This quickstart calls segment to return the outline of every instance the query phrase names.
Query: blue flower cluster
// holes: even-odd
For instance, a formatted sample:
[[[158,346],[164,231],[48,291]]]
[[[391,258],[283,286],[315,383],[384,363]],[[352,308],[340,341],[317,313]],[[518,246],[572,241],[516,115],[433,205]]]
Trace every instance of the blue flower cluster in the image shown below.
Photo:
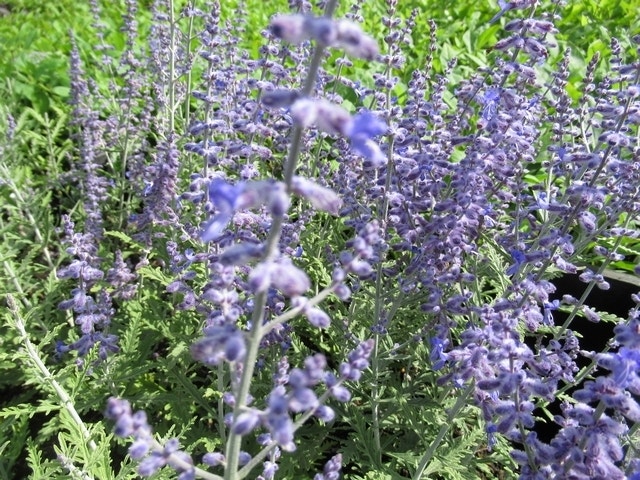
[[[103,120],[95,111],[76,58],[72,86],[83,158],[82,181],[87,190],[85,234],[78,234],[66,216],[63,225],[72,261],[57,272],[59,279],[74,280],[74,288],[59,308],[72,312],[82,337],[74,343],[58,345],[58,354],[75,350],[82,359],[97,345],[100,359],[118,351],[117,338],[110,330],[115,301],[125,302],[136,296],[137,271],[148,269],[152,251],[162,252],[167,294],[178,309],[202,320],[202,336],[190,344],[191,357],[218,375],[217,450],[204,454],[202,462],[228,479],[244,478],[261,467],[260,479],[275,479],[283,453],[299,448],[296,432],[309,420],[331,425],[337,415],[331,402],[350,406],[355,389],[366,390],[372,433],[381,464],[386,403],[394,403],[380,385],[393,358],[414,358],[433,376],[433,384],[478,409],[490,451],[508,443],[520,479],[640,479],[640,463],[633,435],[640,427],[640,297],[626,319],[617,318],[613,337],[603,351],[587,351],[575,322],[579,317],[595,324],[611,317],[584,303],[591,289],[610,290],[605,268],[626,258],[623,243],[638,239],[637,222],[640,215],[640,62],[627,59],[618,40],[612,40],[609,72],[601,74],[598,54],[587,64],[581,92],[568,92],[570,52],[556,52],[554,17],[562,2],[533,0],[499,1],[500,10],[490,21],[499,38],[488,53],[491,65],[453,84],[455,59],[435,73],[436,29],[431,23],[432,51],[426,52],[425,69],[412,71],[405,85],[400,76],[418,12],[403,20],[396,15],[397,0],[386,1],[384,49],[361,29],[357,4],[344,19],[334,19],[335,0],[323,2],[324,16],[313,15],[307,1],[291,2],[298,11],[273,17],[256,60],[237,46],[236,29],[222,25],[217,1],[208,13],[189,7],[182,15],[202,22],[196,58],[178,51],[162,13],[154,10],[153,54],[147,67],[160,78],[147,98],[131,58],[126,86],[139,147],[127,161],[127,175],[141,203],[126,225],[141,251],[135,265],[118,251],[107,262],[98,255],[105,228],[100,206],[108,192],[96,166],[96,145],[115,148],[118,131],[116,119]],[[197,468],[174,440],[158,445],[142,412],[133,414],[128,401],[110,398],[105,416],[115,422],[115,434],[134,438],[129,453],[146,477],[169,464],[182,478],[224,478]],[[577,273],[587,292],[580,298],[558,294],[553,277]],[[316,464],[316,480],[338,479],[343,458],[339,453]],[[180,95],[198,107],[181,138],[174,104]],[[305,336],[308,331],[340,340],[341,362]],[[194,91],[174,82],[200,61],[201,83]],[[559,413],[547,416],[557,429],[548,439],[539,436],[540,413],[553,405]],[[147,116],[157,109],[172,119],[155,133]],[[365,66],[360,83],[342,75],[357,63]],[[323,69],[330,48],[338,70]],[[425,401],[421,393],[411,392],[411,406]],[[415,447],[434,455],[439,437],[432,445]],[[161,68],[166,58],[173,69],[168,79]]]

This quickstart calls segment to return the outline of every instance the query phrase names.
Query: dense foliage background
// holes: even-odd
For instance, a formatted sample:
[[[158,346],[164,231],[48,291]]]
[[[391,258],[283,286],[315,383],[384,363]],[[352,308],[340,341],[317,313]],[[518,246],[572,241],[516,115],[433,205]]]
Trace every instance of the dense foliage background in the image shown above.
[[[152,239],[142,239],[126,228],[133,213],[143,216],[143,181],[123,174],[143,143],[170,157],[177,143],[183,149],[176,181],[186,192],[200,158],[185,147],[190,115],[203,109],[188,94],[201,87],[202,66],[176,71],[186,91],[170,85],[166,101],[148,110],[145,96],[122,96],[124,89],[144,88],[137,84],[152,68],[126,56],[144,57],[158,19],[150,2],[102,2],[98,5],[68,0],[53,2],[17,0],[0,5],[0,256],[2,263],[0,290],[6,305],[0,330],[0,479],[135,478],[137,465],[127,454],[128,443],[110,434],[112,425],[103,418],[107,397],[118,394],[146,411],[159,440],[177,437],[195,459],[224,446],[224,434],[220,419],[227,376],[193,361],[189,348],[202,331],[202,317],[184,306],[190,299],[176,266],[190,267],[199,246],[187,233],[162,223]],[[501,437],[490,451],[480,411],[471,405],[457,405],[456,398],[438,385],[438,374],[426,364],[433,347],[421,340],[411,349],[381,340],[380,349],[387,353],[372,366],[376,375],[353,387],[351,402],[334,405],[338,419],[328,427],[316,421],[297,432],[298,450],[279,459],[279,478],[312,478],[335,453],[342,453],[345,479],[411,479],[430,440],[442,434],[422,478],[516,478],[517,466],[509,455],[510,443]],[[409,0],[398,2],[396,17],[415,21],[402,48],[407,59],[390,94],[400,105],[406,100],[413,73],[430,63],[434,77],[447,74],[448,83],[433,81],[432,86],[443,86],[444,104],[454,104],[454,86],[492,64],[492,49],[502,34],[500,24],[487,23],[500,8],[495,2]],[[555,66],[568,59],[567,93],[574,102],[582,97],[586,67],[595,54],[609,59],[614,37],[626,54],[635,55],[633,36],[640,33],[636,0],[568,1],[556,23],[555,44],[542,73],[550,81]],[[78,293],[71,277],[59,278],[81,254],[103,259],[103,271],[121,274],[122,263],[135,270],[137,291],[128,293],[111,286],[119,353],[108,352],[108,337],[99,349],[78,353],[79,330],[71,310],[58,307]],[[319,332],[308,324],[299,324],[290,339],[289,364],[298,365],[311,353],[321,352],[335,369],[350,350],[344,341],[346,331],[363,340],[374,326],[369,317],[379,306],[363,293],[360,304],[369,306],[354,313],[351,305],[330,298],[327,309],[337,327]],[[317,291],[332,280],[332,264],[323,259],[351,246],[352,229],[323,213],[304,230],[301,242],[308,246],[299,259]],[[220,23],[238,34],[237,47],[255,60],[261,57],[266,40],[262,33],[275,13],[289,11],[288,1],[220,1]],[[104,152],[92,152],[93,165],[84,164],[90,145],[80,126],[82,107],[92,107],[98,123],[115,116],[120,123],[106,136]],[[373,76],[383,69],[364,63],[334,67],[339,54],[333,52],[326,69],[371,89]],[[363,29],[380,41],[387,33],[381,21],[390,7],[383,0],[370,0],[362,4]],[[425,315],[415,307],[422,299],[393,305],[402,321],[393,328],[417,333]],[[256,372],[254,397],[267,397],[278,353],[268,350],[260,361],[269,367]],[[632,273],[640,257],[637,237],[616,246],[623,255],[610,263],[616,269]],[[377,437],[365,417],[373,390],[384,414]],[[94,251],[82,252],[80,235],[95,226],[102,232]],[[356,89],[328,83],[351,106],[361,107]],[[277,155],[261,163],[264,176],[281,174]],[[189,34],[201,27],[198,19],[183,17],[179,26]],[[91,94],[80,100],[73,95],[73,83],[83,80]],[[505,271],[512,260],[501,256],[496,247],[496,266]],[[97,298],[103,286],[98,282],[81,286]],[[610,65],[601,61],[594,72],[596,79],[606,75]],[[206,267],[194,260],[194,273],[206,278]],[[175,472],[165,468],[153,478],[175,478]],[[307,222],[305,208],[295,203],[295,214]],[[338,16],[351,12],[350,2],[341,3]],[[583,263],[600,261],[589,249]],[[93,208],[104,211],[101,219],[92,218]],[[546,405],[539,405],[541,415],[551,418]],[[101,182],[89,184],[96,170]],[[100,104],[81,105],[90,98]],[[457,58],[455,69],[446,67]],[[143,125],[148,114],[152,125]],[[627,224],[635,230],[635,218]]]

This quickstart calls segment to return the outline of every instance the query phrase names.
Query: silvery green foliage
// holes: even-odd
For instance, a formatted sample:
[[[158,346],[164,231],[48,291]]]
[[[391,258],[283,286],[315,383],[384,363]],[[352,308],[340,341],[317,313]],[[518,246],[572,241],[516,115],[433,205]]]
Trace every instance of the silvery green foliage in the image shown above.
[[[140,210],[128,220],[136,238],[149,249],[164,247],[174,279],[167,287],[181,310],[197,312],[204,322],[203,334],[190,345],[193,359],[227,374],[217,433],[228,438],[223,451],[209,452],[202,459],[215,473],[199,470],[173,439],[165,447],[155,443],[144,414],[134,414],[126,400],[110,399],[107,413],[120,436],[133,436],[130,457],[141,460],[139,474],[149,475],[168,464],[183,478],[238,478],[261,465],[261,478],[275,478],[282,453],[297,450],[296,433],[305,420],[333,421],[336,413],[327,402],[350,403],[354,383],[365,378],[371,365],[373,436],[380,444],[376,367],[381,357],[410,352],[415,345],[426,345],[438,385],[480,409],[489,449],[501,438],[509,440],[520,478],[637,478],[639,467],[626,437],[639,423],[640,332],[637,307],[617,327],[607,352],[584,352],[570,322],[556,326],[553,313],[563,309],[597,323],[601,315],[573,297],[554,298],[553,274],[577,272],[590,249],[601,258],[601,269],[582,271],[580,279],[591,288],[609,288],[601,270],[621,255],[617,250],[625,238],[636,237],[639,197],[638,142],[640,69],[637,58],[628,62],[614,39],[610,73],[596,81],[597,55],[589,62],[579,102],[568,95],[569,51],[551,63],[555,30],[550,9],[563,8],[558,2],[499,1],[500,12],[488,23],[504,22],[499,41],[492,47],[491,65],[452,86],[455,60],[436,76],[430,67],[412,72],[403,100],[393,98],[405,60],[402,45],[415,28],[415,17],[398,19],[394,0],[388,0],[383,49],[357,25],[357,7],[349,20],[313,15],[305,2],[296,2],[297,13],[275,15],[264,32],[265,42],[257,59],[238,48],[234,30],[220,23],[220,6],[182,12],[203,22],[197,60],[203,63],[201,84],[190,92],[200,107],[186,125],[165,124],[150,162],[144,163],[144,141],[128,173],[141,196]],[[99,122],[88,107],[86,84],[76,82],[77,108],[85,166],[87,229],[85,238],[66,228],[75,259],[58,274],[81,284],[60,307],[73,310],[86,342],[60,347],[60,351],[77,350],[81,356],[96,342],[106,354],[116,351],[115,337],[108,334],[110,290],[90,296],[86,289],[102,278],[101,261],[96,254],[102,226],[100,206],[106,186],[97,173],[93,148],[115,131],[109,122]],[[309,355],[300,366],[289,366],[287,355],[299,318],[318,329],[332,329],[332,307],[321,302],[330,296],[351,304],[359,320],[369,315],[366,339],[346,326],[343,338],[352,353],[332,368],[323,354]],[[351,236],[340,245],[325,245],[326,261],[332,273],[326,284],[318,284],[300,259],[306,247],[304,233],[321,215],[332,216]],[[168,57],[178,74],[193,68],[168,33],[161,2],[156,5],[149,70],[160,78]],[[335,62],[349,67],[360,60],[379,62],[366,86],[321,68],[325,49],[347,53]],[[268,394],[254,399],[253,373],[262,367],[260,352],[281,348]],[[561,412],[553,418],[559,432],[545,443],[536,434],[536,407],[562,401]],[[184,85],[155,82],[154,108],[170,112],[169,97],[185,95]],[[108,281],[119,292],[135,279],[119,258]],[[332,457],[315,478],[337,478],[342,457]],[[337,84],[358,97],[356,111],[348,107]],[[401,310],[421,319],[402,328]],[[420,476],[432,453],[429,449],[415,466]],[[130,95],[143,99],[139,83],[129,82]],[[143,107],[138,131],[149,132]],[[592,366],[580,372],[578,359],[592,359]],[[254,456],[240,448],[255,440]],[[191,160],[188,173],[179,160],[186,155]],[[366,298],[374,298],[374,311],[365,310]],[[264,167],[277,162],[275,172]]]

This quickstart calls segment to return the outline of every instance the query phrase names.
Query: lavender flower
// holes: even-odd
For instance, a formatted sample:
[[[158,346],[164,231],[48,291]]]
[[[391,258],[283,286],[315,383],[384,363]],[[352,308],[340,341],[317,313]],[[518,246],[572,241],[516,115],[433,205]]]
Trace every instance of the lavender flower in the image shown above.
[[[371,164],[374,168],[380,166],[386,161],[386,157],[382,152],[377,144],[373,141],[373,137],[386,133],[387,129],[387,125],[374,115],[366,111],[360,113],[353,118],[353,121],[347,135],[350,140],[352,148],[358,153],[371,162]]]
[[[169,465],[179,473],[181,479],[195,479],[195,473],[192,460],[187,454],[179,450],[179,444],[177,439],[170,439],[163,448],[157,444],[153,438],[150,426],[148,425],[145,413],[141,411],[132,414],[131,406],[128,401],[112,397],[108,400],[105,414],[106,418],[115,422],[116,426],[114,430],[117,435],[124,438],[132,436],[134,441],[129,450],[130,455],[136,459],[142,459],[138,467],[138,473],[143,476],[151,476],[164,466]]]
[[[213,179],[209,185],[209,198],[217,212],[206,224],[200,238],[205,242],[216,240],[220,237],[229,224],[236,211],[254,208],[264,205],[268,206],[272,215],[281,216],[287,211],[289,202],[281,183],[265,181],[247,182],[242,182],[232,186],[222,179]]]
[[[340,365],[340,374],[343,379],[355,381],[360,379],[363,370],[369,366],[369,362],[368,360],[372,352],[374,344],[373,340],[368,340],[361,343],[348,355],[348,362],[345,362]]]
[[[354,150],[368,160],[375,167],[380,166],[386,159],[379,146],[373,141],[373,137],[386,133],[387,127],[383,122],[371,113],[366,111],[352,117],[346,110],[332,103],[322,100],[300,99],[293,104],[290,111],[292,118],[302,126],[306,128],[315,125],[321,130],[332,135],[339,135],[349,139]]]
[[[338,480],[340,476],[341,465],[342,461],[342,456],[339,454],[331,458],[326,464],[323,470],[323,474],[317,474],[314,476],[314,480]]]
[[[214,326],[204,329],[205,337],[194,343],[191,348],[191,353],[195,359],[209,365],[216,365],[223,361],[233,362],[242,360],[246,353],[246,347],[243,335],[235,326],[227,324],[222,326]]]
[[[236,208],[239,196],[244,191],[244,184],[239,184],[234,186],[230,185],[221,179],[215,179],[210,182],[209,187],[209,198],[217,210],[217,214],[211,218],[204,228],[201,238],[202,241],[207,242],[217,239],[228,225]]]

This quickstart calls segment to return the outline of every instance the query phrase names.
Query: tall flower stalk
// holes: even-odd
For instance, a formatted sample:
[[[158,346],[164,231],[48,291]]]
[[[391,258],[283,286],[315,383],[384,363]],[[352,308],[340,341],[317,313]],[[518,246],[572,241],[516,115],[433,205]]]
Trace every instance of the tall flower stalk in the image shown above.
[[[50,349],[63,372],[65,356],[74,355],[89,376],[110,378],[95,395],[109,398],[105,413],[118,437],[129,437],[128,456],[143,477],[169,466],[181,480],[196,478],[232,480],[316,475],[313,480],[337,479],[344,461],[348,478],[499,475],[530,479],[573,478],[637,478],[634,438],[640,423],[638,374],[638,305],[619,318],[586,305],[590,293],[612,287],[605,277],[607,267],[636,261],[640,202],[638,158],[640,75],[637,58],[627,60],[618,41],[612,41],[609,69],[597,55],[587,63],[583,85],[568,91],[572,52],[556,53],[553,43],[561,2],[526,0],[499,3],[500,12],[484,23],[493,45],[479,54],[480,69],[437,57],[436,25],[429,21],[431,44],[422,69],[406,72],[406,48],[419,34],[420,10],[403,18],[398,0],[388,0],[381,19],[383,48],[361,28],[369,3],[355,4],[345,18],[336,18],[337,0],[318,2],[319,17],[307,1],[290,1],[292,13],[272,16],[256,57],[239,41],[251,27],[242,1],[232,13],[226,2],[189,2],[182,10],[171,0],[154,1],[147,49],[135,50],[146,29],[136,23],[137,4],[126,2],[124,59],[106,62],[114,79],[107,92],[86,79],[77,45],[72,50],[73,135],[78,159],[68,177],[78,186],[77,211],[61,215],[60,248],[43,248],[44,263],[55,270],[60,292],[51,295],[70,323],[54,330],[64,338]],[[56,392],[79,391],[79,383],[68,390],[27,337],[28,323],[19,321],[16,330],[34,372],[46,372]],[[578,320],[615,324],[611,341],[590,352],[576,325]],[[83,410],[65,393],[63,405],[93,452],[106,451],[82,421]],[[586,289],[579,295],[558,295],[553,279],[560,274],[577,274]],[[4,181],[8,198],[29,209],[16,181]],[[65,451],[59,457],[66,470],[77,473],[78,462]],[[38,243],[48,241],[34,216],[27,215]],[[20,276],[7,259],[2,262],[19,292]],[[310,464],[293,466],[295,449]],[[57,250],[71,257],[62,266],[55,260]],[[543,419],[556,430],[542,438]],[[120,378],[110,369],[127,364]],[[11,314],[20,316],[10,295]]]

